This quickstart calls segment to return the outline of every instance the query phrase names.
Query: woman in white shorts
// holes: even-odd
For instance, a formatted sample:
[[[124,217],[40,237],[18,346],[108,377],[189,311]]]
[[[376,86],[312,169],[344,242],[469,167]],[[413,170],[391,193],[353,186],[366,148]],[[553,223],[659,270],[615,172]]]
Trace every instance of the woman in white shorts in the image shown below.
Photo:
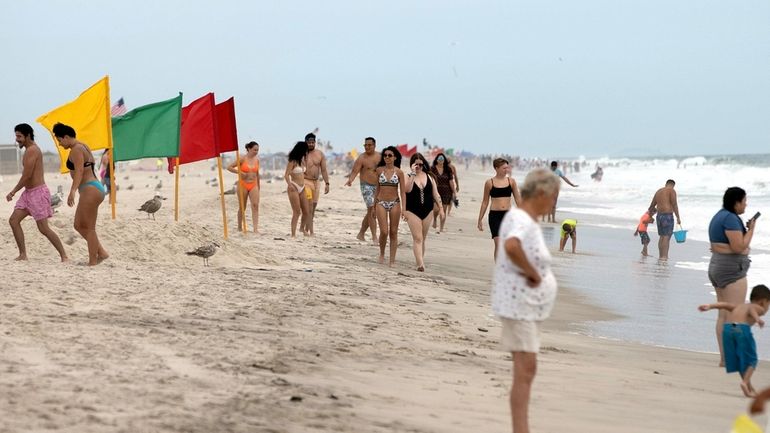
[[[548,214],[554,206],[560,185],[560,179],[548,169],[536,169],[529,173],[520,188],[522,201],[519,207],[511,209],[505,216],[500,226],[498,254],[496,260],[492,292],[492,305],[494,313],[502,321],[502,333],[501,342],[503,350],[513,353],[513,381],[510,397],[510,404],[514,433],[529,433],[528,412],[531,387],[536,372],[536,356],[540,348],[539,323],[549,317],[556,297],[557,284],[551,269],[551,256],[537,221],[538,217]]]

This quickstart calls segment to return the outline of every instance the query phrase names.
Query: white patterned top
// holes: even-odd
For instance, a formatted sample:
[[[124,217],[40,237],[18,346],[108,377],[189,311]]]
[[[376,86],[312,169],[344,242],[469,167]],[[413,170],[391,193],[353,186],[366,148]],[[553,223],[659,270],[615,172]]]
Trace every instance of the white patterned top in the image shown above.
[[[494,274],[491,298],[493,311],[498,316],[516,320],[541,321],[548,318],[553,307],[557,293],[557,282],[551,270],[551,256],[544,239],[539,225],[524,211],[514,207],[505,215],[500,227],[499,245]],[[505,242],[513,237],[518,238],[528,260],[540,275],[542,282],[536,287],[530,287],[520,268],[511,261],[505,250]]]

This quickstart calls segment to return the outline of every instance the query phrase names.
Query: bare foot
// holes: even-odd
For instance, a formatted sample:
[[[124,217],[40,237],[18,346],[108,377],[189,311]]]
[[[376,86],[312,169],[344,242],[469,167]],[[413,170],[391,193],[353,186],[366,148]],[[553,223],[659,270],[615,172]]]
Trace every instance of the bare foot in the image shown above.
[[[384,264],[384,256],[382,255],[380,255],[378,259],[378,263],[380,264]]]
[[[389,262],[389,266],[390,268],[394,268],[395,266],[395,262]]]
[[[98,255],[96,264],[102,263],[102,262],[110,257],[109,255],[105,255],[101,256],[99,256]]]
[[[69,262],[69,258],[67,256],[63,256],[62,258],[61,256],[61,262],[64,263]]]
[[[418,272],[424,272],[424,266],[418,266],[417,269]]]
[[[745,396],[748,397],[752,398],[756,396],[757,395],[753,392],[752,392],[749,385],[743,382],[741,382],[741,388]]]
[[[28,260],[26,254],[22,254],[13,260],[18,261],[24,261]]]
[[[365,241],[365,237],[364,234],[359,233],[356,237],[357,240],[361,241]]]

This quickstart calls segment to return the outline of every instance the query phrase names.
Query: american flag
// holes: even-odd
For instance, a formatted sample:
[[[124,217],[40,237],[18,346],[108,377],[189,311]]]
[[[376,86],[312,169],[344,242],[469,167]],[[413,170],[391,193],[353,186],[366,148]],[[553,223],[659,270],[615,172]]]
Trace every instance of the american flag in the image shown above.
[[[127,111],[124,101],[125,100],[121,97],[111,108],[111,116],[120,116],[126,113]]]

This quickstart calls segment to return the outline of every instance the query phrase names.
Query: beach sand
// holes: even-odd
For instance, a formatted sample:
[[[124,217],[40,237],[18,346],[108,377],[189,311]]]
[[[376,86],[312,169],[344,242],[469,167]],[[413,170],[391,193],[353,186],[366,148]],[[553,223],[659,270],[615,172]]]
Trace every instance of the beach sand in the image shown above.
[[[491,314],[488,297],[492,266],[490,234],[475,229],[483,175],[462,172],[461,206],[449,217],[446,234],[429,234],[425,273],[415,272],[407,227],[402,223],[396,269],[377,265],[378,248],[355,239],[364,209],[357,186],[345,189],[341,175],[333,176],[331,194],[322,197],[316,219],[317,237],[293,240],[288,237],[290,212],[284,182],[263,183],[260,236],[235,232],[236,196],[227,196],[231,237],[223,241],[218,190],[204,183],[217,175],[207,162],[183,167],[179,223],[173,220],[173,178],[164,172],[121,170],[116,221],[109,218],[109,205],[102,206],[97,232],[112,257],[95,268],[87,268],[85,242],[72,230],[73,208],[60,208],[51,222],[65,243],[73,263],[61,264],[55,252],[29,219],[24,225],[30,261],[14,262],[17,251],[8,223],[0,225],[0,294],[0,432],[54,431],[73,432],[510,432],[508,393],[511,380],[511,356],[497,349],[500,326]],[[534,432],[727,432],[734,417],[748,406],[735,377],[717,367],[718,356],[590,337],[577,333],[585,321],[607,321],[619,316],[562,283],[554,314],[544,325],[543,346],[531,403],[531,422]],[[168,198],[153,222],[136,209],[152,196],[157,175],[163,182],[162,194]],[[201,259],[183,254],[214,239],[222,246],[206,269]],[[69,179],[60,175],[46,175],[52,192],[61,183],[68,191]],[[754,381],[760,388],[765,377],[762,362]],[[6,176],[0,188],[9,191],[16,179]],[[568,274],[557,256],[557,275]],[[672,327],[669,332],[686,334],[689,330]],[[235,178],[226,173],[228,188]]]

